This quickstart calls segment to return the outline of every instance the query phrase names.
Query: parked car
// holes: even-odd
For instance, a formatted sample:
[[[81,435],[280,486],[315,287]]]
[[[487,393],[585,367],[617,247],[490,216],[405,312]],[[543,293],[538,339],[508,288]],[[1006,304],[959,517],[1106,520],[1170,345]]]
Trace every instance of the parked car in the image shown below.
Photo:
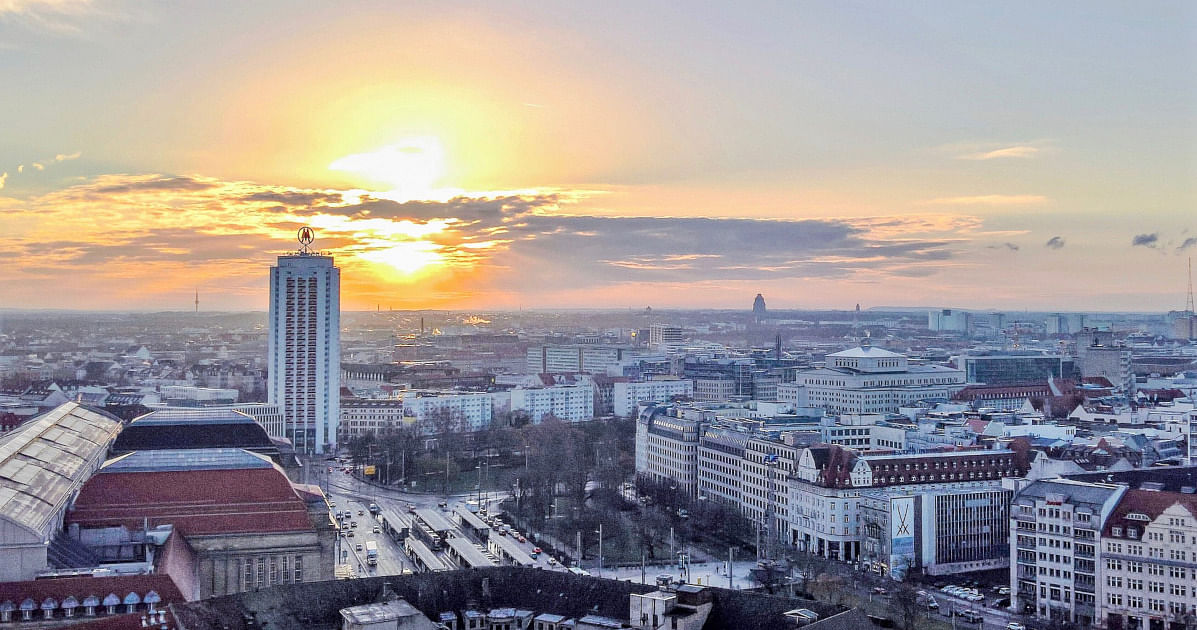
[[[363,546],[361,543],[357,543],[355,546],[355,550],[357,551],[361,551],[363,550]]]
[[[1006,630],[1027,630],[1025,625],[1018,622],[1011,622],[1006,625]]]
[[[538,554],[543,552],[541,548],[539,547],[534,547],[533,552],[534,553]]]
[[[980,623],[983,619],[982,615],[973,610],[965,610],[963,611],[957,611],[955,615],[970,623]]]
[[[374,526],[372,529],[372,533],[376,533],[374,534],[380,533],[380,531],[381,531],[379,526]]]

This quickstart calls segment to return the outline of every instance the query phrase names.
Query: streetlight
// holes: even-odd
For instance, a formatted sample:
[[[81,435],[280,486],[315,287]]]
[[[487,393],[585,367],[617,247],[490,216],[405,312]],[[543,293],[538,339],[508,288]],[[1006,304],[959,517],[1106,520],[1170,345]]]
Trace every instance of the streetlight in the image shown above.
[[[602,529],[602,524],[600,521],[597,532],[599,545],[598,546],[598,573],[600,578],[602,577],[603,563],[603,557],[602,544],[603,540]]]

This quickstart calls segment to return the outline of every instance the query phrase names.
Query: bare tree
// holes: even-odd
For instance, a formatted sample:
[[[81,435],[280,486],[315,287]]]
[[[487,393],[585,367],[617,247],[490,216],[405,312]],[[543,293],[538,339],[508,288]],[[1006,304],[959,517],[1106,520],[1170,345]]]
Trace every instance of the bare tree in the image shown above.
[[[925,613],[925,609],[919,601],[916,590],[909,585],[903,584],[897,587],[893,593],[890,602],[890,608],[897,616],[902,628],[909,630],[917,628]]]

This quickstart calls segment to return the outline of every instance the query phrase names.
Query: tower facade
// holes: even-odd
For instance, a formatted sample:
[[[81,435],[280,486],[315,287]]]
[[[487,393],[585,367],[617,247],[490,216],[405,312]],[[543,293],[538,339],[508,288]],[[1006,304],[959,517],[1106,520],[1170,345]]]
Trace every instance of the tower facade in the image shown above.
[[[307,246],[311,241],[311,232],[301,231],[302,249],[294,254],[278,257],[276,266],[271,267],[268,348],[268,401],[279,406],[283,416],[284,437],[291,440],[298,453],[322,453],[335,451],[339,418],[340,345],[339,340],[339,290],[340,270],[335,265],[332,257],[308,251]]]

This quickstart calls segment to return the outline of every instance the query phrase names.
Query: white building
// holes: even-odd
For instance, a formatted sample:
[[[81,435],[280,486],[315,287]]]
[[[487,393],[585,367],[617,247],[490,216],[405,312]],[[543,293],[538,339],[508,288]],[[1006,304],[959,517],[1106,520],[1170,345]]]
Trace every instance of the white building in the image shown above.
[[[789,387],[779,387],[779,398],[784,392],[787,399],[793,397],[803,406],[822,407],[833,413],[897,413],[900,408],[924,400],[948,400],[966,384],[963,371],[947,367],[934,365],[910,365],[906,356],[869,345],[866,339],[861,347],[827,355],[824,367],[800,372],[796,379],[806,392],[795,395]]]
[[[683,329],[679,327],[660,324],[652,324],[649,329],[649,345],[652,347],[658,347],[664,345],[682,343],[684,339]]]
[[[404,427],[405,413],[404,399],[345,399],[341,401],[339,430],[341,440],[346,441],[372,433],[377,436],[392,434]],[[412,417],[409,421],[414,422],[416,418]]]
[[[422,433],[426,435],[434,435],[445,430],[475,432],[489,428],[493,416],[495,397],[488,393],[472,393],[445,391],[410,391],[403,394],[404,415],[414,418]]]
[[[616,382],[613,386],[613,413],[617,416],[628,417],[636,413],[638,404],[642,402],[668,402],[672,396],[693,397],[693,382],[689,380],[652,380],[639,382]]]
[[[526,412],[533,423],[538,423],[547,416],[552,416],[567,422],[577,422],[588,421],[594,419],[595,389],[590,383],[572,385],[557,385],[534,388],[515,388],[510,391],[512,412],[521,411]]]
[[[1011,507],[1011,584],[1013,608],[1020,611],[1024,606],[1034,609],[1035,617],[1088,625],[1097,619],[1097,602],[1099,590],[1099,531],[1128,487],[1122,485],[1084,482],[1068,479],[1039,480],[1019,491]]]
[[[696,497],[698,486],[698,442],[706,422],[668,416],[664,407],[649,406],[642,410],[637,420],[635,444],[636,448],[635,463],[637,476],[660,482],[674,482],[681,491]]]
[[[564,345],[551,344],[529,347],[526,352],[526,370],[531,374],[564,372],[604,374],[633,357],[643,354],[642,350],[622,346],[582,344]]]
[[[339,313],[339,290],[340,270],[334,265],[332,257],[311,253],[305,248],[293,255],[279,256],[277,266],[271,267],[268,348],[268,400],[282,409],[285,426],[285,437],[291,440],[297,452],[322,453],[336,449],[339,415],[340,346]]]
[[[1158,482],[1145,482],[1136,489],[1127,489],[1102,529],[1099,552],[1103,560],[1098,566],[1101,597],[1097,619],[1105,622],[1107,628],[1121,628],[1188,627],[1197,616],[1197,502],[1193,485],[1184,490]]]

